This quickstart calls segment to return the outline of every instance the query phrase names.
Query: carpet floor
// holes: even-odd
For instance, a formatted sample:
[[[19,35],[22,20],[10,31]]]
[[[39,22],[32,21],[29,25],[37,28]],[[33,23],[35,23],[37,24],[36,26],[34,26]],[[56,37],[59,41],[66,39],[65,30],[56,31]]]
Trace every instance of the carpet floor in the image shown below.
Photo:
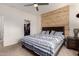
[[[0,56],[34,56],[36,55],[32,52],[28,50],[23,49],[20,44],[18,44],[6,47],[2,47],[1,43],[0,45]],[[68,49],[64,46],[63,46],[60,51],[58,55],[59,56],[77,56],[77,54],[78,52],[74,50]]]

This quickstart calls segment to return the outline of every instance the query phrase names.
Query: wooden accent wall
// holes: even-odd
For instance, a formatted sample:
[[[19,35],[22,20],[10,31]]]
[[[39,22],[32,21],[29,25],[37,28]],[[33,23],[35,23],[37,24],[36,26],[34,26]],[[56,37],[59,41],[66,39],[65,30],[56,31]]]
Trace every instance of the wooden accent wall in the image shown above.
[[[56,10],[45,13],[41,15],[42,21],[41,19],[41,23],[42,27],[55,27],[64,26],[65,28],[65,36],[68,36],[69,34],[69,6],[65,6],[65,7],[60,8]]]

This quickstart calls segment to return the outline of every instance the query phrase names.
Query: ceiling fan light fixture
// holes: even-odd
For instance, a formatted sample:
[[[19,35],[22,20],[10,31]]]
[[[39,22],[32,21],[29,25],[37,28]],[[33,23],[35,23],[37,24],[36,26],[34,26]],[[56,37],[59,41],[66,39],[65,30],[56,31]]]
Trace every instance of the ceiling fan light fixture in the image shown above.
[[[38,7],[38,4],[36,3],[34,3],[34,7]]]
[[[37,8],[41,5],[50,5],[47,3],[30,3],[32,4],[27,4],[23,6],[31,6],[35,7],[36,11],[39,11],[39,8]]]

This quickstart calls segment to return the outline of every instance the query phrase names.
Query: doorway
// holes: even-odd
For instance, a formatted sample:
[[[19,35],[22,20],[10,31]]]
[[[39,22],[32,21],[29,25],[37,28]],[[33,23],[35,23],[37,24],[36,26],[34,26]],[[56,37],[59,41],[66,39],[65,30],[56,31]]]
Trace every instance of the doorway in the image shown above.
[[[28,20],[24,20],[24,36],[29,35],[30,35],[30,21]]]

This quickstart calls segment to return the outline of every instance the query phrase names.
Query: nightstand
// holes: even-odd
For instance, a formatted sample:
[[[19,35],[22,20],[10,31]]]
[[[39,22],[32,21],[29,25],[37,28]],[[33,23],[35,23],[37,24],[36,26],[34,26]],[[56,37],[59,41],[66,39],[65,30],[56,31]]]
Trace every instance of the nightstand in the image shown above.
[[[78,57],[79,55],[79,40],[76,40],[76,47],[78,51]]]
[[[65,38],[65,46],[69,49],[79,50],[79,38],[75,37],[67,36],[69,37]]]

